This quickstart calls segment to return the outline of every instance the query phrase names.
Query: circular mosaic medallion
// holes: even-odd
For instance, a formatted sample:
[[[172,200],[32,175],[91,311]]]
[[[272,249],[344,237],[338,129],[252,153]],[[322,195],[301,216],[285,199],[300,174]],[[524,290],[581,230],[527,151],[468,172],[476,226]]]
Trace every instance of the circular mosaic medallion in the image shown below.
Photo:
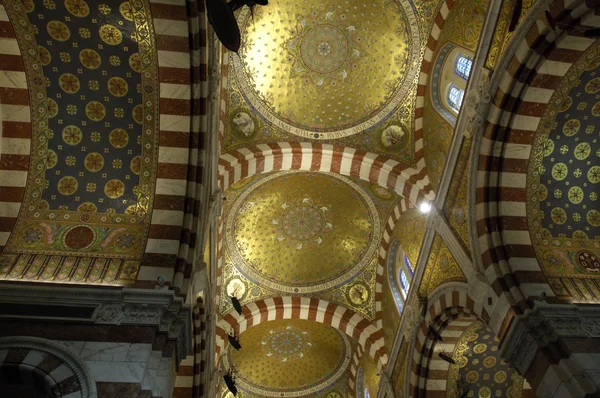
[[[117,45],[121,43],[122,39],[122,34],[120,30],[116,27],[112,25],[107,24],[100,27],[99,32],[100,37],[106,44],[111,45]]]
[[[467,373],[466,377],[466,381],[469,383],[473,384],[477,382],[479,378],[479,373],[476,371],[471,371]]]
[[[85,17],[89,15],[90,9],[87,3],[83,0],[65,0],[64,3],[65,7],[69,13],[76,17]]]
[[[306,336],[302,334],[302,332],[295,330],[291,327],[286,328],[286,329],[275,332],[267,339],[266,344],[272,354],[285,358],[300,354],[306,346],[307,340]]]
[[[124,194],[125,188],[125,186],[123,182],[118,179],[112,179],[105,184],[104,191],[105,195],[112,199],[115,199],[120,197]]]
[[[494,367],[497,361],[496,357],[492,356],[489,356],[485,358],[483,362],[485,367],[487,368],[491,368]]]
[[[318,73],[330,73],[338,69],[344,62],[348,54],[348,43],[346,38],[342,31],[336,26],[326,24],[324,25],[318,25],[310,29],[302,38],[300,49],[302,60],[308,68]]]
[[[65,236],[64,243],[66,247],[73,249],[82,249],[88,246],[93,242],[95,234],[93,230],[87,227],[83,226],[77,226],[69,231]]]
[[[85,156],[84,164],[86,169],[91,172],[96,172],[102,169],[104,165],[104,159],[102,155],[96,152],[92,152]]]
[[[482,387],[482,389],[481,387],[478,393],[479,397],[480,398],[490,398],[491,396],[491,391],[489,387]]]
[[[283,230],[288,237],[300,241],[308,240],[315,237],[321,231],[324,226],[324,219],[319,210],[309,205],[303,204],[291,206],[282,218],[282,226]]]
[[[504,371],[498,371],[494,376],[494,381],[497,383],[503,383],[506,381],[507,377],[507,373]]]
[[[365,304],[368,300],[370,295],[368,287],[363,283],[359,282],[350,287],[348,291],[348,299],[355,305],[359,306]]]
[[[68,27],[62,22],[54,20],[47,23],[47,29],[48,32],[52,38],[58,41],[67,41],[70,37],[70,31]]]
[[[65,176],[60,179],[58,183],[58,190],[60,194],[67,196],[74,194],[77,191],[78,187],[78,181],[73,177],[69,176]]]
[[[593,253],[587,250],[579,252],[578,257],[579,264],[586,270],[592,272],[596,273],[600,272],[600,261],[597,256]]]
[[[487,347],[487,345],[482,343],[476,345],[473,350],[476,354],[480,354],[486,351]]]

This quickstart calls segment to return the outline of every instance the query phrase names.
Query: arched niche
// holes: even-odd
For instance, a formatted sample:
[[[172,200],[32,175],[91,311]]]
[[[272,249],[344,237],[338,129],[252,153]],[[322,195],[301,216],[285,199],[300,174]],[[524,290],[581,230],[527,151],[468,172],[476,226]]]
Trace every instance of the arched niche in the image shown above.
[[[73,354],[64,347],[52,341],[40,338],[30,337],[6,337],[0,339],[0,396],[62,397],[63,396],[87,398],[96,398],[97,394],[95,382],[84,364]]]
[[[430,90],[432,103],[440,115],[451,124],[455,126],[458,113],[466,88],[469,75],[471,71],[472,62],[474,55],[472,51],[452,43],[447,43],[439,52],[435,59]],[[457,92],[459,97],[455,99],[454,105],[451,99]]]

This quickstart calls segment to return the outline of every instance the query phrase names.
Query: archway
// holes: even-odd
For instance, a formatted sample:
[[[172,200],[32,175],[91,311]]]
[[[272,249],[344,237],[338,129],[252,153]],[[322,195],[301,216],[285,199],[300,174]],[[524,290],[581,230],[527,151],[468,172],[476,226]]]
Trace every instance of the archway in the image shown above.
[[[227,333],[233,328],[238,335],[255,325],[268,321],[282,319],[297,319],[310,320],[331,326],[346,334],[357,341],[363,348],[375,361],[380,370],[386,365],[388,358],[384,344],[382,330],[360,315],[340,305],[319,299],[295,296],[283,296],[263,299],[243,306],[241,316],[234,310],[223,316],[217,323],[216,353],[217,357],[221,355],[228,344],[227,339]]]

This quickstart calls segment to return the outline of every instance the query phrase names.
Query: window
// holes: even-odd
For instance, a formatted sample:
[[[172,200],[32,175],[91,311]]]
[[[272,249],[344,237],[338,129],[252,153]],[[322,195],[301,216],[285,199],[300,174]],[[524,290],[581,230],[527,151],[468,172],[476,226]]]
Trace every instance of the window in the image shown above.
[[[471,71],[473,62],[472,58],[469,57],[462,53],[459,53],[457,56],[454,69],[457,75],[467,81]]]
[[[399,313],[402,314],[404,306],[404,298],[406,294],[404,291],[404,297],[403,296],[400,289],[398,285],[398,280],[396,276],[396,258],[399,253],[402,253],[399,240],[395,239],[390,246],[390,250],[388,256],[388,279],[394,300],[398,309]]]
[[[458,113],[462,104],[464,94],[464,90],[458,88],[455,84],[451,83],[449,86],[448,95],[447,100],[448,98],[448,104]]]
[[[366,398],[363,394],[368,392],[368,388],[363,390],[364,378],[364,369],[361,367],[359,370],[357,380],[357,393],[358,397],[356,398]]]
[[[404,270],[401,270],[400,273],[400,281],[401,289],[403,293],[404,298],[406,298],[408,293],[409,287],[409,283],[408,279]]]
[[[405,264],[408,270],[411,277],[411,279],[414,275],[414,270],[406,254],[405,253],[404,260]]]

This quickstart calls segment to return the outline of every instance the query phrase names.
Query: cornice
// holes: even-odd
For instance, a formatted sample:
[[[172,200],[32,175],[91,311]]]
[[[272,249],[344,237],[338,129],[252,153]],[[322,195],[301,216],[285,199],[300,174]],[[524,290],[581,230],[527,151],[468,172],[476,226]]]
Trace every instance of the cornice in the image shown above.
[[[0,314],[0,318],[25,318],[35,320],[49,320],[75,321],[96,324],[154,326],[161,332],[166,333],[169,339],[177,340],[177,349],[176,353],[177,365],[186,357],[188,352],[192,352],[192,330],[191,309],[189,305],[184,305],[183,300],[175,295],[175,291],[164,289],[155,290],[126,288],[122,289],[109,289],[85,287],[72,288],[54,284],[48,285],[0,284],[0,303],[6,303],[60,306],[65,306],[65,315],[61,317],[54,316],[50,317],[36,314],[18,316],[12,315]],[[75,307],[84,308],[94,308],[92,315],[87,318],[72,318],[67,309]]]

